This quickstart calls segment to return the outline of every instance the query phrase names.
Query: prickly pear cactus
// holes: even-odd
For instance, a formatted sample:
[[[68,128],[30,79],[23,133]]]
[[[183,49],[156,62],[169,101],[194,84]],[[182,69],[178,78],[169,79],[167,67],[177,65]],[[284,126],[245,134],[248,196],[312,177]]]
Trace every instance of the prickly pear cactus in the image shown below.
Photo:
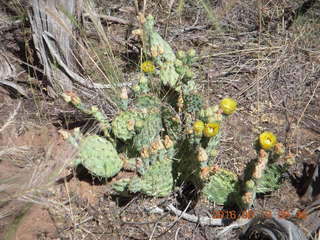
[[[203,98],[198,94],[188,94],[190,95],[186,95],[184,99],[185,99],[185,103],[186,111],[190,113],[197,112],[201,110],[203,105]]]
[[[140,192],[146,195],[157,197],[169,196],[175,185],[190,180],[208,200],[220,204],[236,204],[243,209],[251,207],[257,193],[263,193],[277,189],[280,185],[281,176],[287,168],[275,162],[285,152],[284,148],[277,144],[276,137],[270,132],[263,133],[259,138],[261,148],[257,159],[247,166],[246,170],[241,178],[229,170],[220,168],[215,160],[219,153],[220,140],[222,135],[221,129],[227,117],[235,112],[237,108],[237,102],[229,97],[224,98],[219,105],[212,105],[203,97],[195,80],[192,65],[196,59],[196,52],[192,49],[175,53],[168,43],[155,30],[153,17],[140,15],[139,18],[142,28],[135,32],[141,36],[145,61],[140,66],[141,71],[135,79],[137,83],[132,87],[130,92],[123,88],[118,95],[117,107],[122,110],[111,120],[105,116],[103,111],[94,106],[89,107],[82,103],[79,97],[74,92],[67,92],[62,95],[66,102],[70,102],[79,110],[94,117],[99,124],[100,128],[104,134],[104,138],[96,135],[81,138],[80,134],[76,132],[73,137],[64,134],[79,150],[76,160],[76,164],[82,164],[94,175],[107,178],[114,176],[121,170],[133,172],[134,177],[117,180],[113,185],[113,189],[119,193],[130,194]]]
[[[212,167],[218,154],[218,149],[220,142],[221,137],[221,133],[219,132],[216,136],[211,138],[208,143],[205,150],[208,156],[208,160],[207,165]]]
[[[75,93],[70,91],[67,91],[61,94],[62,98],[68,103],[70,103],[78,109],[86,114],[88,114],[92,116],[96,121],[98,121],[100,129],[101,129],[105,136],[109,141],[113,141],[112,137],[111,139],[109,133],[110,125],[108,120],[101,110],[100,110],[95,106],[87,107]]]
[[[273,163],[274,164],[268,164],[270,155],[263,150],[260,150],[258,158],[248,164],[245,170],[243,180],[238,179],[236,175],[231,172],[224,169],[219,169],[210,175],[210,171],[203,175],[210,176],[208,179],[203,178],[205,184],[203,190],[204,195],[209,199],[207,200],[220,204],[237,204],[242,209],[246,209],[250,208],[254,201],[257,193],[264,193],[271,192],[277,189],[281,186],[281,181],[282,175],[288,170],[288,166],[284,165],[284,166]]]
[[[174,149],[174,144],[169,136],[165,136],[163,140],[158,136],[148,147],[144,147],[141,152],[141,157],[137,158],[136,165],[136,170],[138,175],[130,179],[121,180],[114,183],[113,188],[116,191],[122,194],[136,193],[139,192],[143,193],[148,196],[161,197],[168,196],[172,191],[174,185],[173,168],[173,158],[175,154]]]
[[[75,159],[75,165],[81,164],[92,173],[97,176],[105,178],[109,178],[114,176],[122,169],[123,163],[113,145],[107,140],[101,137],[96,135],[92,135],[84,138],[80,140],[80,143],[78,148],[79,150]]]
[[[165,107],[167,108],[163,108],[162,113],[162,118],[164,125],[166,131],[170,138],[177,141],[182,138],[183,138],[183,135],[181,133],[183,128],[182,127],[182,122],[178,114],[172,109]]]
[[[140,15],[140,21],[143,25],[141,37],[144,45],[144,51],[146,55],[153,59],[153,60],[160,70],[157,73],[159,77],[160,81],[163,85],[168,86],[177,90],[182,90],[180,80],[186,79],[190,80],[194,76],[188,65],[190,65],[195,54],[192,53],[187,55],[182,59],[177,59],[175,54],[168,42],[163,39],[155,30],[154,26],[155,22],[153,17],[150,15],[146,18]]]
[[[113,190],[120,193],[124,195],[128,195],[130,194],[127,189],[128,186],[131,181],[131,179],[129,178],[123,178],[125,179],[121,179],[113,183],[112,186]]]

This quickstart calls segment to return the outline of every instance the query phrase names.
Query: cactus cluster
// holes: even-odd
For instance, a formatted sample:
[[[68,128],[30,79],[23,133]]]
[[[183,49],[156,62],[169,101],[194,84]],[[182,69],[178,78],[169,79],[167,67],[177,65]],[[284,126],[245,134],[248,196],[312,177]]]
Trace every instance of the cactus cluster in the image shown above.
[[[221,130],[226,118],[237,110],[237,102],[229,97],[222,100],[219,105],[208,104],[199,91],[199,86],[194,80],[192,65],[196,56],[195,50],[174,52],[170,46],[154,29],[154,17],[138,15],[142,28],[135,32],[141,37],[146,60],[141,65],[137,84],[132,87],[133,96],[128,97],[126,89],[121,90],[119,106],[120,111],[112,120],[108,120],[96,107],[86,107],[74,93],[65,92],[62,97],[80,110],[95,117],[104,134],[104,138],[96,135],[82,137],[78,130],[73,134],[62,132],[65,137],[78,148],[78,154],[75,160],[75,164],[81,164],[96,176],[109,178],[114,176],[121,170],[134,172],[131,178],[121,179],[113,183],[113,190],[123,194],[133,194],[139,192],[149,196],[162,197],[170,195],[175,186],[185,181],[191,181],[204,195],[210,201],[220,204],[236,204],[241,208],[249,208],[252,204],[257,193],[263,193],[275,190],[280,186],[280,179],[287,166],[281,166],[275,162],[284,152],[283,146],[277,143],[273,135],[266,133],[260,137],[260,148],[258,158],[250,163],[241,177],[232,172],[217,165],[216,158],[219,153],[220,138],[222,134]]]
[[[281,186],[281,179],[284,173],[288,170],[289,164],[286,163],[282,165],[275,162],[284,152],[284,148],[281,143],[277,143],[274,148],[267,151],[263,149],[263,145],[258,145],[258,158],[250,162],[247,166],[241,178],[236,176],[231,172],[225,169],[218,168],[215,173],[209,179],[205,185],[203,191],[204,195],[211,201],[221,204],[237,204],[240,209],[247,209],[251,207],[255,199],[257,193],[264,193],[271,192],[277,189]]]

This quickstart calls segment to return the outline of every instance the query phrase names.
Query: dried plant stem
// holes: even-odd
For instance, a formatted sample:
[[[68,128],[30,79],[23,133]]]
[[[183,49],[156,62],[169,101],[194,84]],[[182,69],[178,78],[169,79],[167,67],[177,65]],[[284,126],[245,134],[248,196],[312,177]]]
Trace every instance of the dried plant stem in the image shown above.
[[[247,53],[261,51],[274,50],[278,50],[283,48],[283,46],[276,46],[272,47],[263,47],[247,49],[238,50],[226,52],[223,52],[210,55],[207,55],[199,57],[201,59],[213,57],[224,56],[233,54],[242,53]]]
[[[5,123],[0,129],[0,132],[4,131],[4,129],[8,127],[13,121],[13,120],[16,116],[19,110],[21,105],[21,101],[20,101],[17,106],[13,113],[11,114]]]
[[[171,204],[170,203],[167,207],[168,210],[172,212],[180,218],[182,218],[188,221],[196,223],[200,223],[200,225],[215,226],[222,226],[223,224],[222,219],[217,219],[210,217],[205,217],[192,215],[181,211],[176,208]]]

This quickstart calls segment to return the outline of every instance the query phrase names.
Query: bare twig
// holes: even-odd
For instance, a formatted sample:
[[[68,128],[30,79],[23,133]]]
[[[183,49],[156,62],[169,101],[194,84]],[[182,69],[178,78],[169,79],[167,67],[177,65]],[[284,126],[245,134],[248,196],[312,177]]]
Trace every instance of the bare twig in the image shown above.
[[[151,234],[149,238],[149,240],[152,240],[153,237],[158,224],[158,222],[156,223],[155,224]]]
[[[210,55],[207,55],[199,57],[201,59],[215,57],[228,55],[240,53],[247,53],[261,51],[279,50],[283,48],[283,46],[276,46],[272,47],[263,47],[247,49],[236,50],[228,52],[223,52]]]
[[[0,85],[3,85],[8,86],[14,89],[19,93],[25,97],[28,98],[28,96],[26,92],[23,88],[24,87],[22,87],[15,83],[11,81],[5,80],[0,80]]]
[[[4,129],[10,125],[13,121],[13,120],[16,116],[19,110],[21,105],[21,101],[20,101],[17,106],[13,113],[11,114],[5,123],[0,129],[0,132],[4,131]],[[1,80],[0,82],[1,84]]]
[[[178,240],[178,235],[181,228],[179,227],[176,231],[175,236],[175,240]]]
[[[167,207],[168,210],[172,212],[176,215],[179,216],[179,219],[182,218],[188,221],[196,223],[200,223],[200,225],[215,226],[222,226],[223,224],[222,219],[216,219],[211,217],[207,217],[197,216],[186,213],[186,211],[183,212],[174,207],[173,204],[169,204]]]

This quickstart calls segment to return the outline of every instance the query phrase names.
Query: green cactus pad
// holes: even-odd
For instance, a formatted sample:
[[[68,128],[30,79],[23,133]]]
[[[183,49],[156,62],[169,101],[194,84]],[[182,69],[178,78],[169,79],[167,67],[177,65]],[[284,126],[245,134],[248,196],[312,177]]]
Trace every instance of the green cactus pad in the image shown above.
[[[131,139],[135,134],[134,128],[134,124],[131,128],[129,127],[130,121],[137,121],[139,118],[137,113],[130,111],[124,111],[126,112],[121,112],[112,122],[112,130],[115,137],[124,141]]]
[[[152,141],[158,136],[162,127],[162,122],[160,114],[156,113],[152,113],[154,114],[151,114],[145,119],[144,124],[139,134],[135,135],[133,143],[136,150],[140,152],[143,147],[145,146],[149,146]]]
[[[174,64],[176,72],[181,75],[184,75],[187,69],[187,68],[183,63],[181,60],[177,59]]]
[[[176,115],[178,114],[174,111],[174,110],[167,107],[163,107],[162,112],[162,116],[164,125],[167,133],[171,139],[176,140],[177,140],[184,136],[181,134],[182,130],[182,125],[180,119],[177,119]]]
[[[136,99],[135,104],[136,107],[141,109],[144,108],[155,108],[153,107],[159,108],[159,107],[161,103],[160,99],[155,96],[149,95],[143,95],[141,96],[140,96]]]
[[[203,98],[198,94],[189,94],[191,95],[186,95],[184,98],[186,107],[186,111],[190,113],[192,113],[200,111],[203,105]]]
[[[155,21],[153,16],[149,15],[146,19],[146,22],[145,22],[143,27],[145,43],[148,49],[146,50],[150,53],[153,48],[155,48],[162,49],[163,53],[162,52],[161,57],[165,59],[165,61],[168,61],[173,62],[177,59],[171,47],[168,43],[168,42],[163,39],[159,34],[159,33],[155,31],[154,27]]]
[[[140,178],[134,178],[130,183],[128,189],[129,191],[134,193],[137,192],[141,192],[149,196],[159,197],[163,197],[167,196],[171,193],[173,186],[172,165],[172,161],[167,159],[163,159],[163,160],[155,162],[154,164],[150,166],[143,176]]]
[[[161,82],[165,85],[167,85],[174,88],[174,86],[175,88],[178,81],[180,75],[176,72],[174,64],[173,64],[170,62],[166,63],[165,63],[161,66],[160,73],[160,78]]]
[[[191,94],[198,91],[198,87],[195,81],[191,80],[188,81],[188,82],[184,84],[183,91],[184,94],[187,95]]]
[[[121,179],[117,181],[112,184],[112,189],[119,193],[124,192],[126,191],[129,184],[131,180],[132,179],[126,178],[122,179]]]
[[[208,142],[206,147],[206,151],[209,156],[209,158],[208,165],[211,166],[214,164],[216,157],[216,155],[212,154],[215,150],[216,152],[218,148],[220,143],[221,135],[221,131],[219,131],[219,133],[215,136],[211,138],[210,138],[209,142]]]
[[[278,189],[281,185],[281,179],[283,175],[287,170],[287,166],[283,166],[273,163],[275,164],[268,164],[262,176],[256,183],[256,192],[259,193],[265,193],[273,191]],[[249,180],[253,177],[252,176],[255,166],[257,160],[255,159],[250,162],[245,169],[244,174],[244,178],[245,180]]]
[[[229,203],[231,194],[233,194],[238,191],[238,180],[236,175],[232,172],[225,169],[220,169],[217,173],[210,177],[208,183],[206,183],[203,189],[203,193],[207,198],[209,201],[214,202],[217,204],[221,204],[221,205]]]
[[[142,179],[138,177],[134,177],[134,179],[133,177],[128,185],[128,188],[129,192],[134,193],[140,192],[142,188],[143,183]]]
[[[85,138],[81,140],[79,147],[79,151],[76,157],[75,162],[77,164],[81,164],[92,173],[97,176],[105,178],[109,178],[115,176],[121,169],[123,165],[123,161],[119,157],[117,151],[109,141],[101,137],[96,135],[85,137]]]
[[[286,172],[287,168],[286,167],[275,164],[270,164],[265,170],[263,175],[261,179],[257,182],[257,187],[256,192],[259,193],[264,193],[273,191],[279,189],[281,185],[281,180],[280,182],[282,175]]]

